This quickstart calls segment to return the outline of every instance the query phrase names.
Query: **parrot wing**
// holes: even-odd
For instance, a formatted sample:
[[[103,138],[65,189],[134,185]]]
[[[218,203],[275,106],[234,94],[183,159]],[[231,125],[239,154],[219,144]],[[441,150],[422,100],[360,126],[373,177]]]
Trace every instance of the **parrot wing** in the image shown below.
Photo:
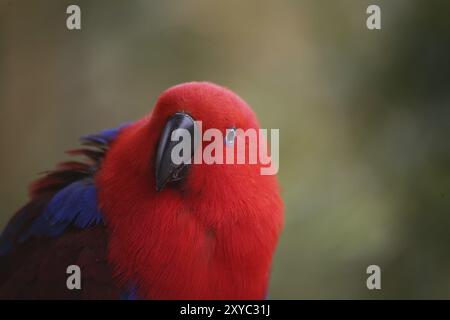
[[[84,299],[117,298],[123,293],[114,284],[110,267],[107,262],[107,235],[102,215],[98,208],[94,176],[111,143],[116,137],[124,126],[80,138],[84,148],[68,151],[69,155],[84,155],[87,160],[83,162],[70,161],[59,164],[55,170],[47,172],[45,176],[33,183],[30,188],[31,200],[14,215],[0,236],[0,298],[11,298],[22,299],[33,298]],[[68,289],[67,282],[72,273],[67,269],[71,265],[80,266],[81,278],[81,289]]]

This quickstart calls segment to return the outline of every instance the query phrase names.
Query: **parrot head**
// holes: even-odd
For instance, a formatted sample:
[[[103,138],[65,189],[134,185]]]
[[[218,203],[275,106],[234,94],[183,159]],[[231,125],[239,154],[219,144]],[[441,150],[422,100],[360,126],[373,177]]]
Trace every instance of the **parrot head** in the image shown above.
[[[272,258],[283,222],[283,206],[276,177],[272,175],[261,175],[261,163],[230,164],[210,163],[193,161],[196,156],[201,157],[214,138],[200,135],[212,128],[221,134],[223,148],[217,148],[213,153],[223,153],[234,144],[236,129],[260,129],[257,119],[250,106],[228,89],[207,82],[192,82],[175,86],[162,93],[149,115],[125,128],[112,144],[96,177],[100,207],[104,215],[110,236],[108,252],[116,277],[125,285],[134,285],[141,297],[156,299],[263,299],[266,295]],[[171,138],[175,129],[183,129],[192,136],[200,134],[199,141],[192,139],[185,157],[193,160],[189,163],[175,163],[172,158],[172,152],[178,143]],[[233,150],[235,160],[237,151]],[[248,152],[248,140],[245,146]]]
[[[237,151],[233,146],[236,139],[236,128],[244,130],[252,129],[256,131],[259,127],[255,116],[250,107],[241,99],[230,91],[209,83],[191,83],[176,86],[168,90],[161,95],[152,114],[152,119],[156,126],[164,124],[163,129],[158,128],[157,132],[163,132],[159,136],[154,162],[155,168],[156,188],[158,192],[169,183],[184,180],[184,183],[176,183],[176,186],[185,185],[185,189],[193,190],[203,188],[206,179],[220,178],[228,168],[227,166],[215,166],[208,171],[209,166],[216,163],[209,163],[192,170],[196,172],[188,176],[191,165],[183,163],[177,165],[173,163],[172,156],[173,148],[180,142],[171,140],[171,134],[178,129],[183,129],[190,134],[190,151],[186,158],[192,163],[194,157],[202,162],[204,150],[208,149],[208,145],[212,140],[219,148],[212,153],[220,153],[221,163],[225,162],[227,148],[233,150],[233,159],[237,158]],[[215,130],[221,134],[213,138],[208,134],[208,130]],[[202,136],[204,131],[206,135],[206,142]],[[203,163],[195,163],[199,166]]]

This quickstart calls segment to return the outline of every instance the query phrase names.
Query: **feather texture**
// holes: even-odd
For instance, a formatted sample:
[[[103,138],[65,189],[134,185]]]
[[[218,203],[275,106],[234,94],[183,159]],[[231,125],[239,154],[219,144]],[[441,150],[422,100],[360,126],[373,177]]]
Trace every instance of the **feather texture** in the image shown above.
[[[85,161],[68,161],[60,164],[31,185],[30,190],[31,200],[13,216],[0,237],[0,298],[118,298],[119,291],[111,277],[110,267],[107,262],[107,236],[103,221],[103,216],[98,207],[97,194],[94,178],[109,147],[124,126],[114,129],[107,130],[80,138],[84,148],[69,151],[68,154],[76,156],[81,155],[85,157]],[[69,291],[66,286],[66,267],[71,264],[76,264],[83,268],[83,276],[85,287],[81,292]]]

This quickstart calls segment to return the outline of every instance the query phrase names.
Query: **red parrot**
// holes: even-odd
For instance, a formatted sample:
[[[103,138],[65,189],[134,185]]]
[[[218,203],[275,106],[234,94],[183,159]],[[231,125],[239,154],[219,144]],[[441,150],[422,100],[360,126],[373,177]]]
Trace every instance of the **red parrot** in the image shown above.
[[[161,94],[150,114],[138,121],[81,138],[84,148],[68,151],[72,155],[83,155],[87,160],[64,162],[31,185],[29,202],[12,217],[0,237],[0,298],[164,299],[262,299],[266,297],[272,259],[283,223],[283,206],[276,175],[260,175],[261,163],[241,164],[174,163],[171,154],[175,143],[169,139],[174,130],[182,128],[191,133],[195,131],[196,121],[202,121],[203,129],[216,128],[225,134],[229,128],[260,129],[257,119],[249,105],[231,91],[209,82],[190,82],[171,87]],[[80,266],[81,289],[69,289],[66,283],[68,265]],[[208,142],[202,141],[199,146],[193,145],[191,158]]]

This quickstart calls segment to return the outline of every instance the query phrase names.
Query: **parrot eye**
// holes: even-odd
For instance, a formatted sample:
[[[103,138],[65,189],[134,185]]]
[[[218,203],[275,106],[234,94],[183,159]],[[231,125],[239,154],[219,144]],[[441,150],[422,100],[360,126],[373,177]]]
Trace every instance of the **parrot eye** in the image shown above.
[[[235,140],[236,134],[236,130],[235,128],[231,128],[226,130],[225,143],[227,145],[233,145]]]

